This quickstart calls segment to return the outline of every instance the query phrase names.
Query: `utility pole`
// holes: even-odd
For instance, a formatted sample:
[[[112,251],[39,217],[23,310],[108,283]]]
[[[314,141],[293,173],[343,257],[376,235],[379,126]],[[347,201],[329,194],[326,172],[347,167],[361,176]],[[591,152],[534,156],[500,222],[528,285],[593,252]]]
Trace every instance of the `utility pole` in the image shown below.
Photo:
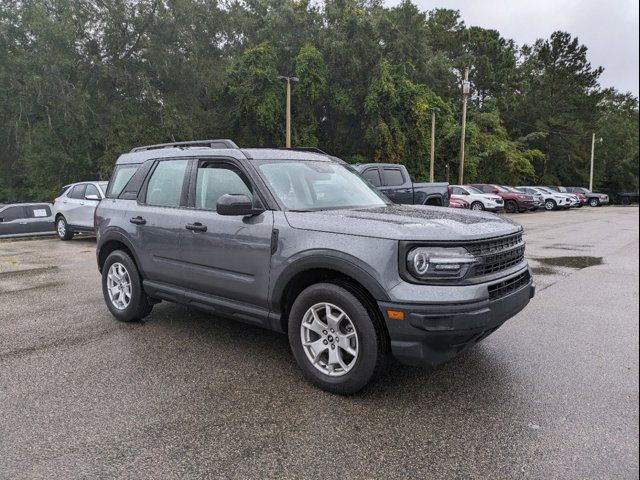
[[[291,148],[291,83],[294,82],[294,83],[299,81],[298,77],[278,76],[277,79],[286,81],[286,137],[285,144],[286,148]]]
[[[468,79],[469,75],[469,68],[465,68],[463,86],[463,99],[462,122],[460,150],[459,180],[459,184],[463,185],[464,173],[465,149],[466,123],[467,101],[467,97],[470,91],[470,84]]]
[[[592,135],[591,157],[590,168],[590,174],[589,191],[593,191],[593,187],[594,167],[595,149],[596,139],[596,135],[594,132]],[[598,143],[602,143],[603,139],[604,138],[601,138],[597,139]]]
[[[440,111],[440,109],[435,107],[431,109],[432,114],[431,131],[430,159],[430,182],[432,183],[434,182],[435,148],[435,131],[436,113]]]

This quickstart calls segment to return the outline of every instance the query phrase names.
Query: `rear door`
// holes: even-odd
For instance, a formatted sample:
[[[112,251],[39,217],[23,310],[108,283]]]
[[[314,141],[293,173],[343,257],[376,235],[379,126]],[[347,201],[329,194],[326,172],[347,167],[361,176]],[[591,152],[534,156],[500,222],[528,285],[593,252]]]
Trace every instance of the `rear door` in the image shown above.
[[[266,308],[267,304],[273,223],[273,211],[268,211],[252,216],[223,216],[216,212],[217,201],[223,194],[243,194],[259,203],[257,190],[242,166],[229,159],[209,159],[198,161],[192,173],[189,200],[190,209],[185,212],[181,219],[181,230],[180,253],[186,274],[182,281],[185,288]],[[189,230],[190,226],[198,226],[198,230]]]
[[[14,206],[6,207],[4,210],[0,211],[0,236],[5,235],[11,235],[28,233],[28,224],[24,207],[20,205],[21,206]]]
[[[399,204],[413,204],[413,188],[410,180],[401,167],[382,167],[382,186],[380,189],[392,202]]]
[[[151,173],[142,188],[142,192],[138,200],[127,212],[127,218],[131,225],[130,236],[146,279],[180,286],[184,270],[181,265],[179,246],[179,236],[184,228],[184,217],[186,209],[186,197],[188,180],[187,173],[191,163],[191,159],[163,159],[156,162]]]
[[[31,233],[43,233],[47,232],[54,233],[54,220],[53,220],[50,206],[46,204],[42,204],[40,205],[29,205],[24,207],[27,219],[28,227],[28,231]]]

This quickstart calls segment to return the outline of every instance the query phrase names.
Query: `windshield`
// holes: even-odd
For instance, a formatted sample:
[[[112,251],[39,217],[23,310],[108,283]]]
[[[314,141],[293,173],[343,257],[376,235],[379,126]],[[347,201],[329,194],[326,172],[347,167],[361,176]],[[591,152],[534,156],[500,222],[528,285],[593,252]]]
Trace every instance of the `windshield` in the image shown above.
[[[555,192],[550,190],[546,188],[540,187],[536,187],[538,191],[540,191],[549,194],[556,194],[559,192]]]
[[[486,193],[474,187],[468,186],[463,187],[471,194],[475,194],[475,195],[479,194],[483,195]]]
[[[499,192],[503,193],[507,193],[511,191],[508,187],[502,186],[495,186],[495,187]]]
[[[272,191],[280,200],[288,210],[299,211],[311,211],[346,208],[379,206],[388,205],[389,201],[360,176],[355,170],[337,163],[314,161],[275,160],[259,162],[258,167],[262,175]]]

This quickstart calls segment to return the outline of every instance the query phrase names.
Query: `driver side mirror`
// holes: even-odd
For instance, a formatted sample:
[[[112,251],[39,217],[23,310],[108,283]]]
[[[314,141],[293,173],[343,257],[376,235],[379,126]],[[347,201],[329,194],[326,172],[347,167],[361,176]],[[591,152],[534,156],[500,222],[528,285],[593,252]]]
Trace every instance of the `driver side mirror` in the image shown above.
[[[264,208],[255,208],[250,198],[246,195],[234,194],[223,194],[218,200],[216,206],[216,210],[218,214],[228,216],[240,216],[257,215],[263,212]]]
[[[98,195],[92,194],[88,194],[90,195],[85,195],[85,199],[88,200],[95,201],[99,201],[100,199]]]

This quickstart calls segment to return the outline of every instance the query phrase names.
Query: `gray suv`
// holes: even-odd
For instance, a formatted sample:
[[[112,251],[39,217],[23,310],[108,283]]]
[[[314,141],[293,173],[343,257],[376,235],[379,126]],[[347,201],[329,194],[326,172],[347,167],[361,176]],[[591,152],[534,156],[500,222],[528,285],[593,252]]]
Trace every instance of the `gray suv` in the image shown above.
[[[228,139],[146,146],[119,157],[106,196],[96,209],[97,255],[105,301],[112,314],[120,321],[135,321],[147,316],[160,300],[182,303],[288,334],[292,354],[306,377],[317,386],[334,393],[351,394],[364,387],[378,373],[388,352],[406,364],[431,366],[443,363],[490,334],[527,305],[535,290],[531,271],[525,259],[522,227],[510,220],[481,212],[461,212],[446,208],[393,204],[343,161],[314,149],[241,149]]]

